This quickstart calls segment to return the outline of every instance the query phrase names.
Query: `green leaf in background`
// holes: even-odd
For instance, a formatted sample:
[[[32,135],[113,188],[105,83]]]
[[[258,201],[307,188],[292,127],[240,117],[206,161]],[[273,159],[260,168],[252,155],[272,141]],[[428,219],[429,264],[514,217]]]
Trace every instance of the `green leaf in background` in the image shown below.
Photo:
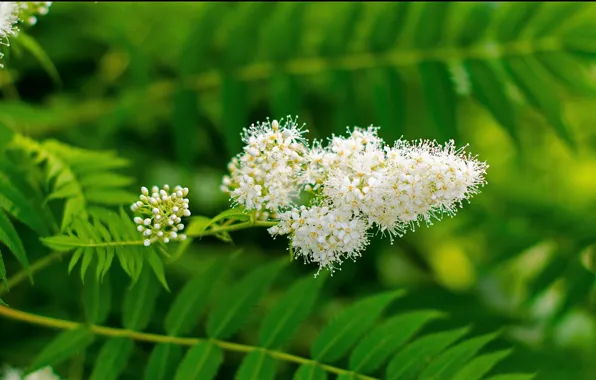
[[[575,149],[576,144],[563,117],[560,102],[555,93],[551,89],[555,87],[551,82],[548,74],[533,58],[519,57],[511,57],[506,60],[506,66],[515,82],[523,92],[530,103],[544,114],[549,123],[562,140],[567,143],[570,148]]]
[[[225,75],[222,80],[222,113],[221,120],[222,132],[227,151],[226,153],[229,158],[240,153],[242,146],[242,142],[240,138],[242,129],[249,126],[247,104],[248,92],[246,84],[237,80],[229,75]]]
[[[504,77],[496,67],[495,63],[490,61],[474,60],[467,60],[466,65],[472,86],[472,90],[476,98],[485,106],[495,119],[504,127],[511,137],[514,143],[519,147],[519,124],[517,121],[515,109],[512,101],[502,85]]]
[[[288,264],[285,258],[282,260],[277,260],[263,266],[247,275],[232,287],[227,293],[223,295],[216,307],[210,312],[207,322],[207,333],[211,338],[226,339],[240,329],[245,321],[248,314],[265,292],[274,279],[284,267]]]
[[[8,286],[6,274],[7,274],[1,251],[0,252],[0,280],[1,280],[3,284],[5,289],[8,290]]]
[[[308,275],[303,278],[292,285],[284,296],[263,319],[259,334],[259,342],[260,346],[268,348],[278,348],[285,344],[290,340],[302,321],[309,315],[312,307],[316,301],[320,288],[323,286],[326,276],[319,276],[314,279],[312,275]]]
[[[7,127],[4,123],[0,122],[0,151],[1,153],[3,149],[10,144],[14,136],[14,132],[11,128]]]
[[[78,352],[82,351],[94,341],[95,336],[91,331],[85,328],[78,328],[80,329],[69,330],[61,333],[48,344],[36,357],[26,372],[31,373],[41,368],[48,366],[54,366],[73,356]]]
[[[129,338],[111,338],[103,345],[96,360],[96,363],[89,380],[117,380],[124,369],[133,350],[134,346],[133,340]]]
[[[4,176],[4,174],[0,172],[0,186],[3,190],[0,194],[0,209],[4,209],[8,213],[18,220],[22,222],[43,237],[48,234],[48,228],[43,216],[38,213],[24,194],[24,192],[13,185],[8,177]]]
[[[502,375],[498,375],[491,377],[485,380],[531,380],[535,378],[535,374],[506,374]]]
[[[17,232],[9,219],[4,212],[0,210],[0,243],[6,245],[10,251],[24,268],[29,269],[29,261],[26,254],[23,244]]]
[[[58,71],[50,58],[36,40],[27,34],[21,31],[15,41],[35,58],[56,84],[61,85],[62,83]]]
[[[511,353],[511,350],[503,350],[488,354],[477,357],[470,361],[457,372],[453,378],[453,380],[481,380],[485,374],[489,372],[495,365],[506,357]]]
[[[148,262],[151,267],[153,272],[164,288],[169,292],[170,290],[167,283],[165,276],[163,263],[161,259],[158,255],[153,248],[146,251],[145,256]]]
[[[219,368],[223,361],[223,354],[221,348],[208,341],[202,341],[190,348],[176,372],[175,380],[210,380],[214,378]]]
[[[294,374],[293,380],[327,380],[327,373],[317,365],[311,363],[309,364],[302,364]]]
[[[106,320],[109,314],[111,305],[111,284],[109,275],[101,282],[93,272],[89,272],[83,287],[83,304],[87,321],[92,324],[103,324]]]
[[[469,328],[465,327],[459,329],[436,333],[427,335],[411,343],[398,353],[390,362],[387,368],[386,380],[402,380],[415,379],[431,358],[438,354],[468,332]]]
[[[161,288],[150,273],[149,269],[145,266],[142,271],[138,281],[126,293],[124,297],[124,301],[122,317],[124,327],[131,330],[140,331],[146,328],[151,318],[156,303],[156,299]]]
[[[155,346],[150,355],[144,376],[144,380],[168,380],[172,378],[172,374],[175,372],[182,357],[182,347],[178,345],[165,343],[160,343]]]
[[[448,349],[431,362],[418,378],[422,380],[441,380],[451,380],[456,373],[461,368],[485,345],[496,338],[497,333],[494,333],[472,338]]]
[[[520,2],[513,5],[510,3],[503,3],[502,6],[501,19],[497,31],[497,40],[505,42],[511,41],[519,37],[527,26],[532,22],[532,18],[538,14],[538,9],[544,4],[540,2]]]
[[[215,262],[186,284],[184,288],[180,291],[167,314],[165,321],[165,329],[169,335],[175,336],[189,334],[195,327],[198,323],[202,312],[207,304],[209,295],[213,286],[225,268],[229,260],[229,257],[225,257],[215,261]]]
[[[327,324],[318,335],[311,347],[311,354],[314,359],[318,361],[332,362],[342,357],[352,346],[374,323],[388,305],[394,300],[405,293],[402,291],[392,291],[368,297],[358,301],[358,302],[342,311],[337,317]]]
[[[434,124],[437,134],[442,143],[452,138],[459,142],[459,136],[457,122],[457,110],[458,106],[457,99],[457,94],[455,93],[447,67],[442,62],[423,62],[418,65],[422,85],[431,120]]]
[[[395,141],[402,137],[405,129],[407,113],[407,108],[406,95],[407,91],[405,82],[397,70],[390,68],[382,68],[371,72],[373,78],[373,91],[375,111],[381,126],[380,134],[389,141]]]
[[[359,343],[352,352],[350,358],[350,369],[356,372],[368,373],[375,370],[392,354],[413,336],[427,323],[444,315],[440,312],[429,310],[424,310],[398,315],[389,319],[374,329],[363,339]]]
[[[276,361],[268,355],[263,350],[255,350],[245,356],[235,376],[235,380],[273,380],[275,377],[276,365]]]

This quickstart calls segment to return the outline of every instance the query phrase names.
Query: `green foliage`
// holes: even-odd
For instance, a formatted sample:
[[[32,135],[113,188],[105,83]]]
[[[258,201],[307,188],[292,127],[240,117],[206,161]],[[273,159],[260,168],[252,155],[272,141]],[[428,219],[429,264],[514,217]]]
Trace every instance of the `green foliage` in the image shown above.
[[[227,358],[223,351],[234,351],[246,354],[236,370],[235,379],[274,379],[280,367],[277,363],[286,361],[300,364],[292,375],[294,379],[325,379],[328,373],[337,374],[343,379],[376,379],[380,369],[388,362],[383,378],[392,379],[420,378],[425,379],[480,378],[489,372],[493,366],[510,354],[508,350],[478,355],[484,346],[498,337],[495,333],[465,338],[469,327],[424,334],[419,333],[425,325],[444,314],[430,310],[411,311],[381,318],[382,311],[403,295],[402,291],[383,292],[365,297],[339,312],[318,335],[311,345],[312,359],[303,358],[275,349],[295,338],[297,330],[310,313],[311,306],[315,303],[317,291],[325,282],[324,278],[305,277],[291,284],[286,293],[270,309],[260,323],[258,345],[245,345],[223,340],[238,332],[250,317],[255,306],[275,277],[280,277],[285,261],[274,261],[247,274],[228,289],[208,311],[206,326],[207,337],[198,339],[177,336],[192,334],[206,307],[191,307],[192,295],[188,292],[195,284],[202,295],[200,299],[207,299],[214,286],[201,290],[203,286],[197,279],[204,278],[213,281],[228,260],[220,259],[207,268],[195,279],[191,279],[169,307],[164,326],[168,335],[142,334],[155,310],[157,292],[160,288],[156,279],[144,270],[139,280],[124,296],[123,321],[124,330],[94,326],[75,329],[62,333],[39,354],[31,368],[35,369],[45,365],[57,365],[91,344],[96,334],[109,336],[102,345],[90,379],[116,379],[122,372],[135,349],[133,338],[157,343],[149,357],[145,379],[214,379]],[[351,352],[349,368],[332,365],[340,358]],[[86,315],[97,316],[98,305],[85,302]],[[183,356],[179,346],[190,346]]]

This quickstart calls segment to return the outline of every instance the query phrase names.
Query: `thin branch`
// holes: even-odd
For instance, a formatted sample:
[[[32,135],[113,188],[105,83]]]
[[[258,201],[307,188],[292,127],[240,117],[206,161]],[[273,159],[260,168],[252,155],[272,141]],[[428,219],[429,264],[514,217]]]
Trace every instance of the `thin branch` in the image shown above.
[[[0,288],[0,296],[4,295],[13,287],[17,285],[21,282],[25,280],[31,275],[36,272],[61,259],[67,252],[60,251],[58,252],[54,252],[43,257],[33,263],[28,269],[24,269],[18,272],[9,278],[7,282],[7,287]]]
[[[130,330],[94,325],[88,325],[81,323],[38,315],[13,309],[0,305],[0,315],[12,319],[36,325],[65,330],[71,330],[81,328],[87,328],[94,333],[98,335],[113,337],[124,337],[136,340],[157,343],[167,343],[188,346],[192,346],[202,342],[210,342],[220,347],[225,350],[245,353],[249,353],[253,351],[261,351],[272,357],[280,360],[302,364],[313,364],[328,372],[340,375],[343,374],[349,374],[354,376],[363,380],[378,380],[377,378],[371,377],[318,362],[314,360],[270,349],[209,338],[192,338],[178,337],[156,334],[139,332]]]

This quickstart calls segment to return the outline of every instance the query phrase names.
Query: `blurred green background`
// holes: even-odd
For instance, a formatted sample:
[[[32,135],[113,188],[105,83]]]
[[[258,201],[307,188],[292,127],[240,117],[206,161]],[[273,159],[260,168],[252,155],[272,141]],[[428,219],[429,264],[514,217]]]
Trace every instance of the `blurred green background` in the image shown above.
[[[348,262],[329,280],[315,318],[302,327],[292,351],[305,354],[319,326],[343,305],[371,292],[402,287],[411,289],[397,309],[434,308],[450,312],[449,325],[471,324],[477,333],[503,328],[502,345],[513,345],[516,353],[497,367],[500,371],[538,371],[537,379],[596,379],[596,338],[594,286],[596,227],[596,106],[594,44],[580,42],[596,36],[596,27],[585,27],[595,15],[592,3],[149,3],[59,2],[26,33],[35,39],[50,61],[31,53],[18,38],[5,50],[5,69],[0,72],[0,122],[35,139],[53,138],[82,148],[114,150],[134,163],[127,172],[138,180],[129,190],[167,183],[189,187],[193,215],[212,216],[228,208],[228,199],[218,189],[229,159],[241,150],[240,131],[251,123],[292,114],[305,123],[311,139],[343,133],[347,126],[381,125],[380,135],[386,140],[430,138],[443,142],[450,138],[489,164],[486,187],[454,217],[411,231],[392,245],[379,236],[356,263]],[[80,285],[77,276],[67,276],[65,261],[37,275],[35,287],[24,285],[11,291],[8,300],[11,306],[68,319],[81,319],[80,297],[70,289]],[[55,332],[7,320],[0,321],[0,363],[25,365]],[[241,273],[286,253],[286,239],[272,240],[264,230],[234,232],[235,246],[248,247],[230,274]],[[207,238],[194,243],[190,252],[167,269],[173,290],[215,257],[233,252],[235,247]],[[484,75],[471,73],[466,63],[474,47],[497,45],[497,58],[515,75],[503,75],[497,86],[477,87]],[[534,103],[524,88],[521,68],[506,60],[508,55],[549,60],[548,71],[535,71]],[[516,41],[537,41],[560,34],[565,46],[545,53],[525,49]],[[122,377],[133,379],[141,372],[151,346],[140,346]],[[83,366],[92,366],[93,352],[59,369],[75,379]],[[486,107],[481,94],[501,93],[513,105]],[[254,342],[257,312],[238,341]],[[239,359],[233,357],[223,366],[219,379],[231,378]],[[289,269],[297,275],[314,273],[315,267],[295,262]],[[112,287],[126,286],[126,277],[114,270]],[[279,289],[267,295],[260,308],[265,309],[279,297]],[[167,310],[158,308],[150,326],[156,329]],[[19,269],[16,263],[7,261],[9,271]],[[118,310],[113,310],[110,319],[118,321]]]

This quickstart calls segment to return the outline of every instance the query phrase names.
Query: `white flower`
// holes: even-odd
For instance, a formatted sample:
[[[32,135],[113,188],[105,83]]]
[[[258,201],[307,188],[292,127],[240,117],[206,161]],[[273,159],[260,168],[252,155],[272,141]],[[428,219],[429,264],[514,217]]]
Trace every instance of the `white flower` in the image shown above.
[[[155,186],[151,189],[151,194],[145,186],[141,188],[140,200],[131,205],[131,210],[142,214],[133,219],[137,225],[137,230],[143,234],[144,239],[143,244],[148,247],[152,242],[160,240],[167,244],[170,240],[182,240],[186,239],[186,235],[178,233],[184,229],[184,224],[180,223],[182,217],[190,216],[190,212],[188,209],[189,201],[186,197],[189,192],[188,188],[183,188],[180,186],[176,186],[171,194],[169,185],[164,185],[162,190]],[[168,220],[163,224],[161,220]]]
[[[306,262],[317,262],[320,267],[332,270],[345,259],[357,257],[368,243],[368,229],[375,228],[383,234],[387,233],[391,240],[423,221],[429,224],[447,214],[453,216],[461,204],[479,191],[479,187],[484,185],[487,165],[464,153],[464,148],[456,149],[453,140],[444,145],[429,141],[410,142],[398,140],[391,148],[378,135],[378,127],[348,129],[348,136],[332,136],[327,147],[317,140],[308,149],[294,120],[289,120],[282,128],[277,121],[250,127],[244,132],[243,139],[246,144],[243,153],[232,159],[228,167],[230,175],[223,178],[222,189],[230,194],[233,203],[258,212],[257,217],[280,219],[279,224],[269,229],[270,235],[289,235],[296,256],[302,256]],[[314,198],[311,208],[294,204],[304,190]]]
[[[54,373],[52,367],[46,367],[25,376],[23,376],[23,371],[18,369],[5,366],[5,367],[0,376],[0,380],[60,380],[60,377]]]
[[[19,20],[19,13],[21,10],[21,5],[17,2],[0,2],[0,42],[8,46],[8,37],[14,35],[18,30],[16,25]]]
[[[299,128],[295,120],[289,117],[285,120],[253,124],[243,132],[243,140],[246,144],[244,152],[233,158],[228,166],[231,175],[223,177],[222,190],[229,193],[234,204],[243,206],[249,210],[268,211],[274,214],[292,206],[300,191],[299,184],[299,179],[307,149],[302,138],[304,131]]]
[[[309,208],[303,206],[280,214],[280,223],[268,230],[273,236],[289,234],[296,258],[302,256],[305,262],[314,262],[319,264],[319,269],[326,268],[333,272],[346,258],[355,259],[368,244],[367,225],[365,221],[353,215],[351,211],[330,208],[326,206],[313,206]]]

